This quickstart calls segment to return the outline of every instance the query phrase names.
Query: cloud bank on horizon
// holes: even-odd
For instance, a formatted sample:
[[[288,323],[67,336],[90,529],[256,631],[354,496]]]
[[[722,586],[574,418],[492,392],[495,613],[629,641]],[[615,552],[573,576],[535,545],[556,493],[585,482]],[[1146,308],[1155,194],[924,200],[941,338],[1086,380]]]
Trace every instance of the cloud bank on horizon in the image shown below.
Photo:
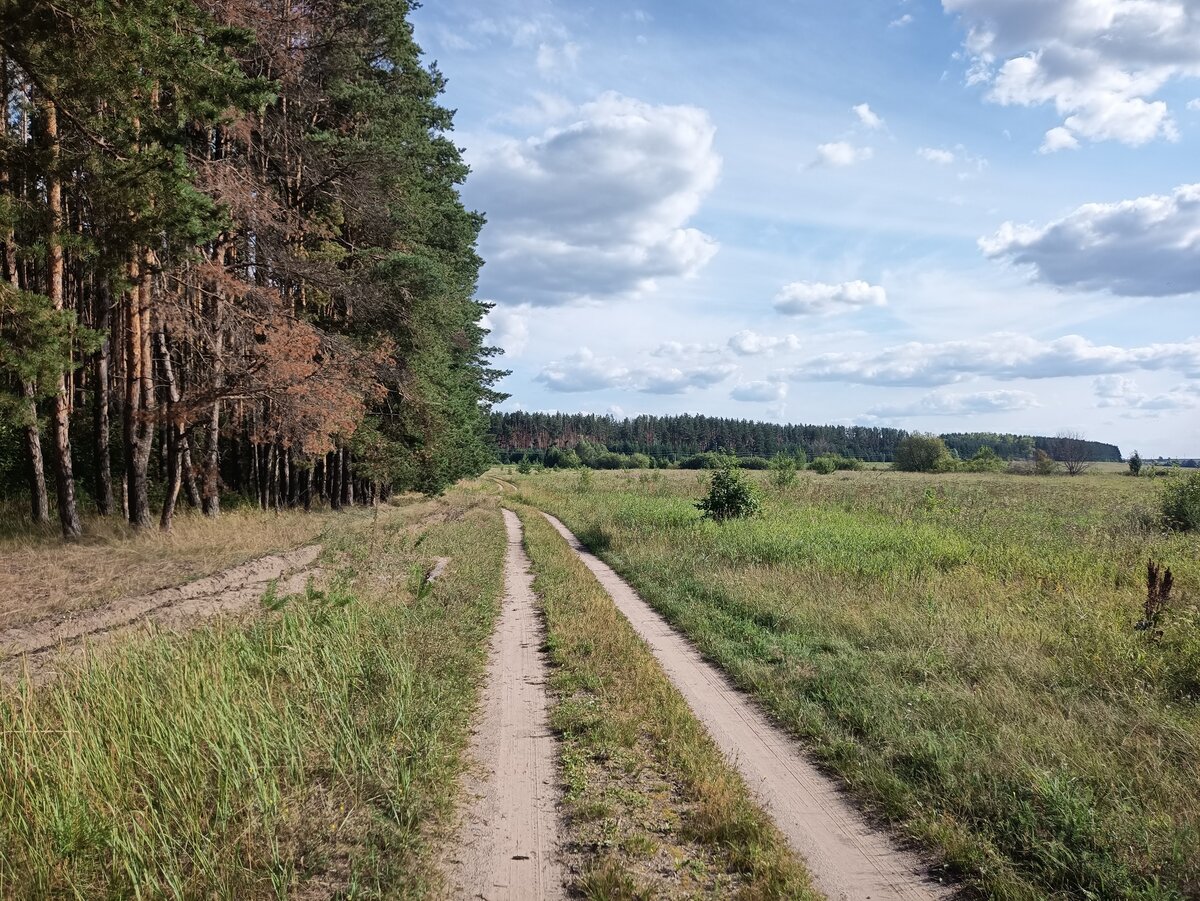
[[[668,413],[691,411],[752,418],[1049,433],[1069,428],[1146,453],[1200,454],[1200,191],[1192,162],[1200,129],[1200,0],[868,0],[852,14],[836,4],[800,11],[780,0],[741,10],[702,0],[686,15],[666,1],[586,8],[560,0],[513,0],[502,17],[480,0],[420,8],[414,17],[419,39],[449,77],[448,99],[472,172],[463,188],[466,201],[486,214],[480,297],[495,305],[485,321],[513,373],[502,386],[519,408]]]

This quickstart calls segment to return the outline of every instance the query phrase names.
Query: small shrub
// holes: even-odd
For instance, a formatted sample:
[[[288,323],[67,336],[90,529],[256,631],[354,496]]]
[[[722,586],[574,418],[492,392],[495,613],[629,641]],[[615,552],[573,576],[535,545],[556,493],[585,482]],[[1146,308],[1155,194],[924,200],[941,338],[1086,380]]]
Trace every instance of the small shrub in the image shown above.
[[[831,456],[820,456],[811,461],[808,468],[820,474],[827,475],[837,471],[837,461]]]
[[[522,457],[517,466],[517,472],[524,475],[529,474],[532,470],[532,465],[530,462],[528,457]]]
[[[763,457],[759,456],[747,456],[739,460],[739,467],[745,470],[753,470],[760,471],[767,470],[770,466],[770,461]]]
[[[709,452],[703,452],[684,459],[679,465],[681,469],[708,470],[717,469],[722,465],[725,455]]]
[[[696,503],[696,507],[703,513],[704,517],[720,522],[734,518],[743,518],[756,514],[760,505],[752,485],[746,479],[735,464],[727,461],[713,471],[707,496]]]
[[[795,482],[798,467],[797,460],[793,457],[783,454],[777,454],[770,462],[772,484],[779,488],[787,488]]]
[[[960,467],[963,471],[974,472],[997,472],[1005,468],[1005,461],[989,446],[982,446],[971,459],[962,463]]]
[[[1164,524],[1168,529],[1178,531],[1200,531],[1200,471],[1186,476],[1173,476],[1162,487],[1160,501]]]
[[[1140,475],[1142,467],[1142,460],[1139,453],[1135,450],[1128,460],[1128,464],[1129,474],[1136,477]]]
[[[1036,449],[1032,460],[1034,473],[1038,475],[1053,475],[1059,473],[1062,469],[1061,464],[1043,450]]]
[[[578,479],[576,487],[577,492],[584,494],[589,493],[593,490],[594,484],[594,476],[589,468],[583,467],[578,470]]]

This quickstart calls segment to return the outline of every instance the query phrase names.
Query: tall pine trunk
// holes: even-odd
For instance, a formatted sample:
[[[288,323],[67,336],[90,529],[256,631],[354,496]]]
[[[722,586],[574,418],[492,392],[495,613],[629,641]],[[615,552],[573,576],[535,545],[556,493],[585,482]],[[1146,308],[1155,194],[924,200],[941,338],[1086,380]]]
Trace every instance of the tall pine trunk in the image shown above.
[[[50,161],[46,177],[49,224],[47,247],[48,269],[48,295],[55,310],[64,309],[64,255],[61,237],[64,222],[61,174],[58,170],[61,156],[56,104],[48,99],[41,102],[44,120],[43,124]],[[65,539],[77,539],[82,533],[76,500],[70,437],[70,395],[72,384],[70,372],[62,374],[57,381],[52,414],[57,505],[62,533]]]
[[[25,441],[30,463],[30,483],[31,517],[35,523],[44,524],[50,523],[47,489],[34,389],[31,384],[25,383],[23,387],[28,419],[25,429]]]
[[[206,516],[215,517],[220,514],[220,498],[219,489],[220,481],[219,468],[220,404],[219,399],[213,403],[208,422],[205,427],[206,437],[205,459],[202,467],[201,486],[201,509]]]
[[[167,390],[167,415],[165,444],[167,473],[166,488],[160,520],[160,530],[170,532],[182,482],[186,451],[186,437],[183,424],[179,419],[178,405],[181,397],[176,380],[165,330],[160,328],[155,335],[160,364]]]
[[[98,293],[99,314],[97,318],[97,328],[104,332],[103,342],[96,356],[94,367],[94,417],[95,493],[98,510],[103,516],[111,515],[114,505],[111,465],[110,438],[111,400],[110,396],[109,373],[111,346],[109,334],[111,298],[109,288],[103,287]]]
[[[140,265],[131,266],[131,274],[137,277],[126,298],[126,347],[125,456],[129,521],[136,529],[148,528],[152,523],[148,487],[148,468],[154,429],[153,415],[154,409],[153,362],[149,335],[152,279],[150,250],[146,250]]]

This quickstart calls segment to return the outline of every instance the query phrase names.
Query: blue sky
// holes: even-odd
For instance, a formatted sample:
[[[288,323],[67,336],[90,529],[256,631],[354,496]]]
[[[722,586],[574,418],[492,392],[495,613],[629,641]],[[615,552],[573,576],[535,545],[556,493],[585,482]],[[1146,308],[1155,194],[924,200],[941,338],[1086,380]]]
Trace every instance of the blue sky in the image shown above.
[[[413,15],[418,41],[449,78],[446,103],[457,110],[456,136],[474,170],[464,189],[466,203],[487,213],[480,296],[498,303],[490,318],[494,341],[505,349],[507,409],[645,413],[697,412],[790,422],[884,424],[931,431],[990,430],[1050,434],[1069,429],[1151,455],[1200,453],[1200,0],[895,0],[660,3],[432,0]]]

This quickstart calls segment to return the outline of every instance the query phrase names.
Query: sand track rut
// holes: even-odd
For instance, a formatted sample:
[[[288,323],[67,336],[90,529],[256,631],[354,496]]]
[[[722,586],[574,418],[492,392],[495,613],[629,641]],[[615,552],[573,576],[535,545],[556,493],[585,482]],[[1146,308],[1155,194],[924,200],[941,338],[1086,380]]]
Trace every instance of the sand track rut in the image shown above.
[[[804,858],[816,887],[834,901],[923,901],[950,897],[950,891],[923,874],[927,869],[917,856],[898,849],[887,835],[869,826],[835,783],[809,762],[795,741],[771,723],[754,702],[732,686],[723,673],[709,663],[606,564],[596,558],[556,517],[543,513],[609,593],[620,610],[655,654],[665,672],[781,830],[792,848]]]
[[[517,901],[565,898],[562,869],[559,863],[558,775],[555,760],[557,743],[549,730],[546,663],[543,658],[544,630],[536,609],[530,562],[522,545],[522,527],[515,512],[503,510],[508,537],[503,608],[492,646],[481,712],[471,749],[473,768],[467,787],[469,803],[459,835],[451,877],[455,898]]]
[[[321,550],[320,545],[311,545],[285,553],[266,556],[181,586],[159,590],[145,595],[121,599],[95,608],[47,617],[0,630],[0,678],[13,679],[25,666],[36,681],[54,675],[53,663],[61,653],[79,652],[85,644],[102,643],[148,624],[164,628],[185,628],[212,616],[242,612],[254,606],[261,598],[272,581],[278,579],[279,594],[293,593],[303,589],[309,577],[319,574],[314,565]]]

